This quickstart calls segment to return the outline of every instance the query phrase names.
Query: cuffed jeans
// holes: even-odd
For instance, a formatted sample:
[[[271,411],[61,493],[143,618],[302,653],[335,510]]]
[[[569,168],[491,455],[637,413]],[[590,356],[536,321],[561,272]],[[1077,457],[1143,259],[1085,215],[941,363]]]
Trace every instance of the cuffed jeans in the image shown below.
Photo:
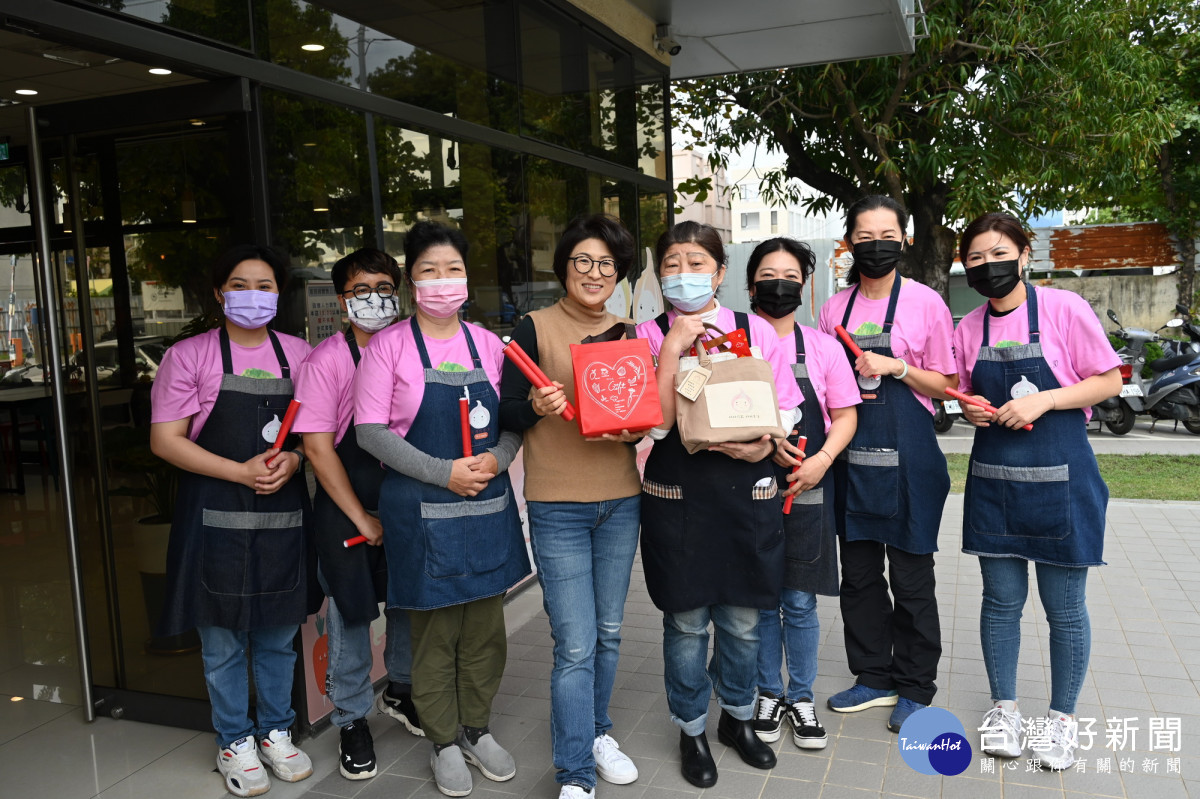
[[[818,670],[818,651],[820,636],[816,594],[812,592],[783,589],[779,609],[760,611],[759,631],[760,641],[757,664],[757,685],[760,691],[768,691],[790,703],[805,699],[811,701],[813,697],[813,686]],[[788,676],[788,684],[785,692],[781,677],[784,654]]]
[[[272,731],[289,729],[296,718],[290,702],[296,655],[293,644],[299,625],[283,625],[246,631],[210,626],[197,627],[201,642],[204,675],[212,707],[212,720],[218,746],[223,748],[246,736],[264,737]],[[249,687],[247,648],[255,682],[257,724],[249,717]]]
[[[596,783],[593,740],[613,728],[608,709],[618,664],[624,606],[638,541],[640,518],[640,494],[625,498],[596,502],[528,502],[531,545],[554,643],[554,665],[551,677],[551,727],[553,759],[558,784],[576,783],[593,789]]]
[[[371,621],[347,624],[342,616],[323,576],[319,573],[321,586],[328,596],[328,613],[326,621],[328,633],[329,658],[325,689],[335,708],[331,718],[332,722],[340,727],[367,716],[373,707],[374,689],[370,675],[373,664]],[[406,611],[394,608],[385,611],[386,623],[384,661],[390,682],[411,685],[412,654],[410,621]]]
[[[664,678],[671,719],[690,737],[704,733],[710,697],[715,687],[718,705],[736,719],[744,721],[752,718],[755,700],[759,641],[759,609],[724,605],[713,605],[679,613],[665,613],[663,645],[665,668]],[[705,668],[709,639],[708,627],[710,620],[714,626],[715,640],[711,663]]]
[[[1039,562],[1035,564],[1039,594],[1048,623],[1051,673],[1050,709],[1073,716],[1090,658],[1090,621],[1086,605],[1085,591],[1088,568],[1054,565]],[[1022,611],[1028,595],[1028,560],[1014,557],[980,557],[983,591],[980,615],[980,637],[993,701],[1017,699],[1016,687]]]

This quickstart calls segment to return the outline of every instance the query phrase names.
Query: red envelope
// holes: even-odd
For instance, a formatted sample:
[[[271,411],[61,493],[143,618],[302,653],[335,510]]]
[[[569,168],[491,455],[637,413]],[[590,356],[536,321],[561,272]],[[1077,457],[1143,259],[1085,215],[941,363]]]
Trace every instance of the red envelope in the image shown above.
[[[619,434],[622,430],[641,431],[660,425],[663,421],[653,362],[648,343],[645,339],[625,339],[609,342],[570,345],[572,358],[578,424],[583,435],[590,438],[608,433]]]

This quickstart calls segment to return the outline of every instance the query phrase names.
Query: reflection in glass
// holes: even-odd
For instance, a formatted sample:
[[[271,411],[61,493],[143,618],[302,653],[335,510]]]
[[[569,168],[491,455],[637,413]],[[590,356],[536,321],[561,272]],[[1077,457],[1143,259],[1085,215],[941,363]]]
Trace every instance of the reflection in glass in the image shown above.
[[[135,17],[245,49],[250,49],[250,34],[249,25],[251,17],[250,0],[226,0],[216,3],[211,0],[83,0],[98,6],[128,14]],[[280,0],[265,0],[268,5],[278,4]]]

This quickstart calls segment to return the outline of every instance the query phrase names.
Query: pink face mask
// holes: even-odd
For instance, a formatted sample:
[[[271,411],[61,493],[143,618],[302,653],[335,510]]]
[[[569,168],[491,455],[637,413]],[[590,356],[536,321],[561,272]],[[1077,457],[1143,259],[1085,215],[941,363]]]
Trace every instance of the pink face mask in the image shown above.
[[[454,315],[468,298],[467,278],[447,278],[445,279],[432,279],[413,282],[416,303],[420,309],[431,316],[439,318],[447,318]]]

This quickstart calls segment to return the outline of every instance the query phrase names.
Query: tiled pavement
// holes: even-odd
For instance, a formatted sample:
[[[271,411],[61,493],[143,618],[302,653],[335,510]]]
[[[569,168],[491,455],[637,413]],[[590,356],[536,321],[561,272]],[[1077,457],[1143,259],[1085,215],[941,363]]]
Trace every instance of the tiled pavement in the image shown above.
[[[598,795],[607,799],[707,797],[768,798],[966,797],[970,799],[1101,796],[1165,799],[1200,795],[1200,550],[1200,504],[1113,501],[1108,512],[1107,567],[1093,570],[1088,590],[1094,640],[1091,666],[1078,710],[1080,718],[1096,718],[1098,734],[1084,773],[1029,771],[1024,764],[984,774],[978,754],[962,776],[932,777],[916,773],[901,760],[896,737],[886,731],[887,707],[844,716],[822,709],[828,695],[850,684],[836,599],[821,600],[822,643],[817,691],[819,716],[831,735],[827,750],[800,752],[785,734],[776,745],[780,763],[769,773],[749,768],[715,739],[716,703],[709,732],[720,775],[716,787],[700,793],[678,776],[678,732],[668,719],[662,682],[661,621],[646,592],[638,564],[626,607],[621,662],[612,704],[615,737],[640,767],[640,780],[628,786],[599,785]],[[211,736],[108,719],[87,726],[68,713],[17,736],[0,736],[0,796],[110,797],[220,797],[225,794],[213,769]],[[510,783],[490,783],[474,772],[476,798],[556,797],[549,740],[551,639],[536,587],[517,597],[509,606],[509,664],[496,703],[492,730],[517,758],[518,774]],[[990,704],[978,638],[980,580],[976,559],[957,553],[962,497],[952,494],[945,511],[937,573],[944,646],[935,704],[953,711],[963,722],[973,749],[978,750],[977,723]],[[315,777],[295,785],[275,782],[269,797],[384,799],[441,796],[429,780],[429,745],[381,716],[372,719],[381,773],[366,782],[348,782],[336,772],[337,731],[328,730],[302,744],[315,763]],[[1026,714],[1045,712],[1048,700],[1047,629],[1032,580],[1019,664],[1020,700]],[[1149,751],[1150,718],[1180,718],[1180,751]],[[1104,718],[1135,718],[1136,739],[1119,751],[1105,749]],[[1112,773],[1097,773],[1099,757],[1112,758]],[[25,701],[26,712],[56,707]],[[1121,759],[1133,770],[1121,774]],[[1155,760],[1157,773],[1145,773]]]

